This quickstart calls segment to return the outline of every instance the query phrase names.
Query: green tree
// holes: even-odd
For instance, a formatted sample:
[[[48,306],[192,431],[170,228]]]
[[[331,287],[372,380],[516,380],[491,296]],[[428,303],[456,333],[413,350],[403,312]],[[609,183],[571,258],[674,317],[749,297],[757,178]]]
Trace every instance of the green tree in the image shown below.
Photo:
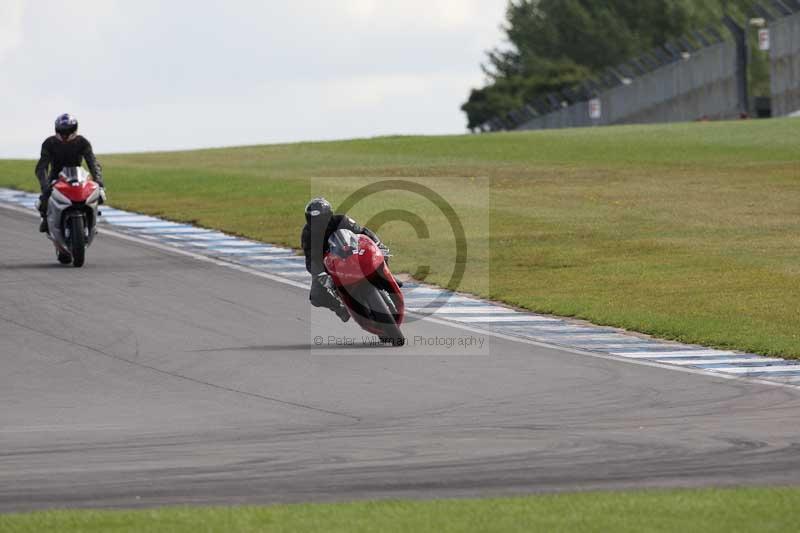
[[[736,13],[745,12],[752,0],[709,0],[703,3],[692,0],[510,0],[503,29],[510,47],[493,49],[487,53],[487,61],[482,67],[487,77],[487,85],[479,89],[473,89],[468,100],[461,108],[468,115],[468,128],[475,128],[495,116],[502,116],[541,95],[575,85],[589,77],[687,33],[690,29],[699,27],[721,18],[725,5]]]

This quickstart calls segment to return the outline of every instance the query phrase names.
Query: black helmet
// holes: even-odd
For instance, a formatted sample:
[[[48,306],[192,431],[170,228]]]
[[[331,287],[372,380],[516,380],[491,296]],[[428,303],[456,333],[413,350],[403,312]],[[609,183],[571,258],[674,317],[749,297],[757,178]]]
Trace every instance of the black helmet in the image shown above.
[[[78,121],[74,116],[65,113],[59,116],[55,121],[55,133],[63,140],[67,140],[78,131]]]
[[[305,211],[305,216],[307,223],[311,226],[319,227],[326,226],[330,220],[333,214],[332,206],[325,198],[320,197],[312,199],[306,206]]]

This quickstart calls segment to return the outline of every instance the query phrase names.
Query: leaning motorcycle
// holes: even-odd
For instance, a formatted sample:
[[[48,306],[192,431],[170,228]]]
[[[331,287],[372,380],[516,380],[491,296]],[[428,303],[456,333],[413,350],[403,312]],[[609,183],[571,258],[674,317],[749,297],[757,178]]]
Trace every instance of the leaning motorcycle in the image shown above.
[[[403,294],[395,278],[387,266],[385,253],[366,235],[359,235],[345,229],[340,229],[332,234],[328,240],[329,248],[324,257],[324,263],[333,283],[332,291],[341,300],[357,323],[365,330],[378,336],[381,342],[401,346],[405,344],[405,339],[400,329],[405,313]]]
[[[87,249],[95,238],[99,204],[101,200],[101,189],[88,172],[81,167],[64,167],[53,184],[47,211],[48,237],[54,244],[58,261],[62,264],[71,264],[75,267],[83,266]]]

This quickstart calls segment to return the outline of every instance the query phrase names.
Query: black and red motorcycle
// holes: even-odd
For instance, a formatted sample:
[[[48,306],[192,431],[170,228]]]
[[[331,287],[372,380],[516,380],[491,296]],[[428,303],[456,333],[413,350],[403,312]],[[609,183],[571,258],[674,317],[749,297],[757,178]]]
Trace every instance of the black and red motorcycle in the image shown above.
[[[405,311],[403,294],[395,278],[388,267],[384,253],[367,235],[356,234],[346,229],[340,229],[332,234],[328,240],[329,248],[324,257],[324,264],[333,281],[335,293],[341,300],[357,323],[365,330],[378,336],[381,342],[398,346],[405,345],[405,339],[400,329],[404,319]]]

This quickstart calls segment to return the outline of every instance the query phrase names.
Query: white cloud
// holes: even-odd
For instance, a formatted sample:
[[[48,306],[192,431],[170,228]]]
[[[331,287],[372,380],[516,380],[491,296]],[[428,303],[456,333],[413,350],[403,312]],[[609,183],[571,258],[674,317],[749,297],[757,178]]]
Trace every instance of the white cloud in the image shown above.
[[[391,133],[439,133],[464,131],[465,119],[459,108],[471,88],[482,82],[479,66],[486,49],[500,42],[499,28],[507,0],[296,0],[292,2],[247,0],[213,1],[79,1],[39,0],[35,14],[15,0],[1,0],[4,9],[17,4],[15,43],[0,60],[3,64],[0,98],[15,105],[4,117],[13,121],[0,131],[0,156],[32,156],[58,112],[74,112],[99,151],[129,151],[361,136]]]
[[[22,23],[25,6],[25,0],[4,0],[0,5],[0,61],[2,61],[3,56],[12,51],[19,46],[22,38]]]
[[[327,4],[333,12],[343,11],[346,19],[352,19],[382,28],[417,31],[422,28],[449,31],[467,28],[475,28],[479,30],[485,25],[487,13],[497,14],[496,3],[483,0],[349,0],[341,3],[333,2]]]

